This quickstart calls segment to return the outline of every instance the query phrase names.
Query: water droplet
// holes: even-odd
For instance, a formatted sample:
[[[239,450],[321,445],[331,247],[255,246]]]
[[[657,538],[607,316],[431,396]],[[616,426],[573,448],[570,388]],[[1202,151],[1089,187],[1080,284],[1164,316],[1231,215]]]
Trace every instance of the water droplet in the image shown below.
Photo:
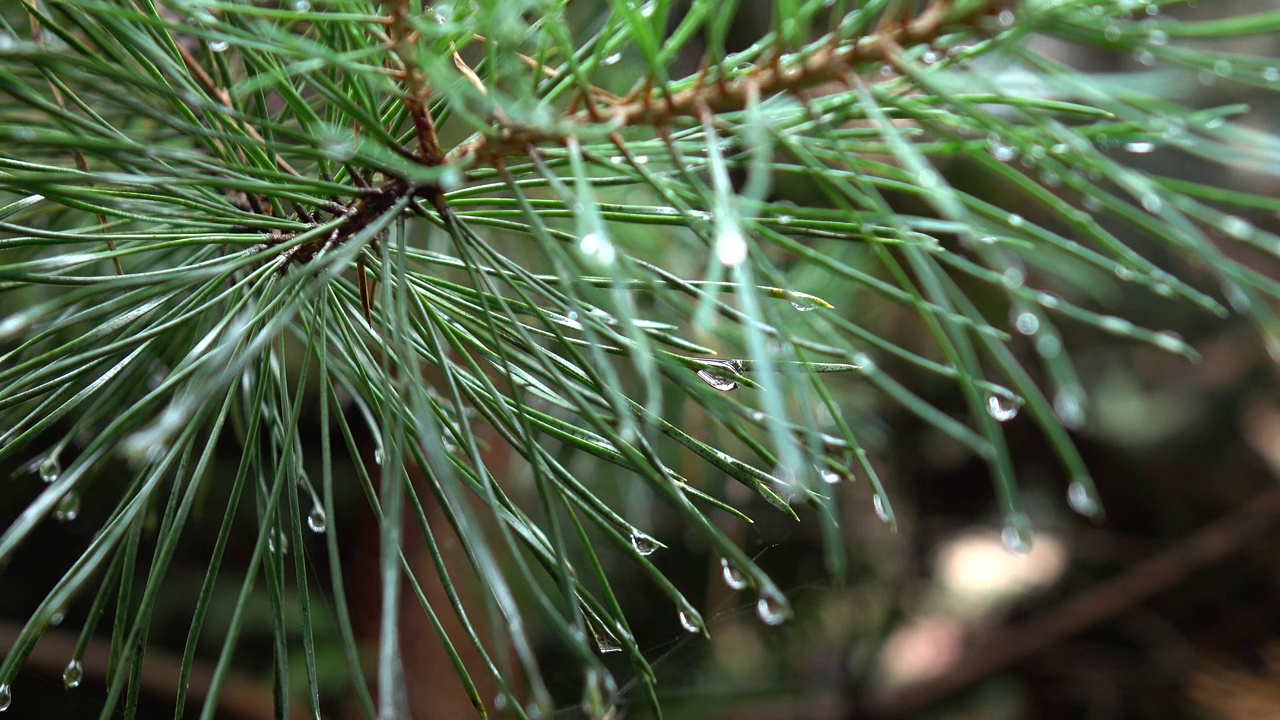
[[[308,12],[311,8],[311,3],[307,0],[296,0],[293,5],[295,11],[300,12]]]
[[[1154,192],[1144,193],[1141,199],[1142,208],[1151,213],[1157,213],[1163,208],[1163,200]]]
[[[382,465],[383,461],[383,451],[381,447],[377,447],[374,451],[374,462],[378,465]]]
[[[1042,333],[1036,340],[1035,347],[1038,353],[1044,358],[1049,359],[1056,358],[1060,353],[1062,349],[1062,342],[1058,335],[1051,333]]]
[[[1008,224],[1012,227],[1020,227],[1025,223],[1024,219],[1021,215],[1017,214],[1010,214],[1007,219]]]
[[[327,517],[323,508],[319,504],[315,504],[308,516],[307,523],[309,528],[313,533],[321,534],[325,532],[327,528]]]
[[[79,494],[74,492],[67,492],[58,502],[55,507],[54,516],[57,521],[62,522],[70,522],[75,520],[78,516],[81,507],[81,503]]]
[[[1166,31],[1158,29],[1152,29],[1147,36],[1148,42],[1155,46],[1164,46],[1168,41],[1169,37]]]
[[[267,548],[270,553],[277,553],[277,534],[275,528],[270,528],[268,536]],[[279,550],[281,554],[288,554],[288,548],[287,537],[281,536],[278,542]]]
[[[630,541],[635,551],[642,556],[646,556],[652,554],[659,546],[656,540],[642,533],[637,532],[630,535]]]
[[[42,481],[46,483],[51,483],[57,480],[61,472],[61,468],[58,459],[54,456],[50,456],[40,463],[38,469],[38,473]]]
[[[733,224],[727,224],[716,237],[716,251],[718,259],[723,265],[732,267],[740,264],[747,258],[748,248],[744,237],[739,229]]]
[[[1107,40],[1111,42],[1117,42],[1121,37],[1121,30],[1119,26],[1114,23],[1108,23],[1104,31],[1104,35]]]
[[[1087,484],[1079,479],[1069,484],[1067,495],[1068,505],[1076,512],[1086,517],[1095,518],[1099,511],[1099,506],[1096,500],[1092,495]]]
[[[940,58],[939,54],[931,49],[922,54],[920,59],[923,64],[928,65],[936,63]]]
[[[612,263],[616,256],[616,252],[611,242],[599,233],[593,232],[588,232],[579,240],[579,248],[583,254],[597,259],[606,264]]]
[[[682,628],[687,632],[692,633],[696,633],[700,632],[700,627],[683,611],[678,612],[678,620]]]
[[[790,612],[785,598],[771,593],[761,594],[756,605],[756,611],[759,618],[767,625],[778,625],[785,621]]]
[[[1082,398],[1078,391],[1070,389],[1063,388],[1054,395],[1053,406],[1056,415],[1066,428],[1073,429],[1080,427],[1084,421],[1084,410]]]
[[[1261,77],[1267,82],[1273,84],[1280,83],[1280,68],[1270,66],[1265,68],[1261,72]]]
[[[1029,311],[1016,314],[1014,322],[1014,326],[1019,333],[1030,336],[1036,334],[1040,327],[1040,321],[1037,315]]]
[[[63,609],[59,609],[52,614],[49,621],[50,626],[59,626],[65,619],[65,613]]]
[[[1189,349],[1186,343],[1178,333],[1171,331],[1163,331],[1158,333],[1153,337],[1153,341],[1156,346],[1171,352],[1186,353]]]
[[[1221,226],[1224,232],[1237,239],[1246,239],[1253,233],[1253,225],[1247,221],[1237,216],[1231,215],[1226,217],[1222,221]]]
[[[212,52],[219,53],[226,51],[229,46],[228,42],[223,40],[218,40],[209,42],[209,48]]]
[[[1228,77],[1232,75],[1233,67],[1229,61],[1222,59],[1215,61],[1214,68],[1215,74],[1222,77]]]
[[[621,164],[627,159],[623,156],[610,156],[610,162],[614,165]]]
[[[718,371],[721,370],[737,374],[741,372],[742,366],[740,362],[733,361],[706,360],[702,362],[713,367],[697,370],[697,377],[705,382],[714,389],[727,392],[734,390],[738,387],[738,383],[734,380],[723,375]]]
[[[1156,58],[1154,54],[1149,50],[1145,48],[1142,48],[1134,52],[1134,59],[1140,64],[1146,66],[1151,66],[1155,64]]]
[[[620,652],[622,648],[618,641],[608,632],[598,627],[593,623],[588,622],[587,624],[591,632],[599,652],[603,653]]]
[[[69,690],[77,688],[81,683],[83,675],[82,663],[79,659],[74,658],[69,661],[64,670],[62,676],[65,688]]]
[[[808,300],[797,298],[790,301],[792,306],[792,307],[799,312],[807,312],[813,310],[819,306]]]
[[[8,684],[0,684],[0,712],[6,711],[10,707],[12,700],[12,692]]]
[[[873,496],[873,506],[875,513],[880,520],[888,524],[892,524],[893,520],[893,514],[891,509],[886,500],[878,493]]]
[[[646,165],[649,161],[649,157],[646,155],[638,155],[635,159],[635,165]]]
[[[1001,162],[1008,162],[1016,158],[1017,154],[1016,150],[1008,145],[1004,144],[999,136],[994,133],[988,136],[988,148],[993,158]]]
[[[622,56],[621,52],[616,52],[606,57],[601,61],[601,65],[607,66],[611,66],[619,62]]]
[[[450,191],[460,187],[464,179],[464,174],[458,167],[451,165],[441,168],[437,181],[440,188],[445,191]]]
[[[1030,552],[1033,539],[1033,535],[1030,529],[1023,524],[1016,524],[1012,523],[1005,526],[1001,532],[1001,542],[1008,551],[1015,554],[1026,554]]]
[[[1001,280],[1005,287],[1012,289],[1021,288],[1025,281],[1025,273],[1020,268],[1014,267],[1009,267],[1002,273]]]
[[[832,485],[837,484],[841,478],[840,474],[828,468],[819,468],[819,477],[825,484]]]
[[[1156,149],[1156,145],[1152,142],[1144,141],[1136,141],[1123,144],[1124,149],[1130,153],[1141,154],[1147,154],[1152,152]]]
[[[1017,403],[1011,399],[995,394],[988,395],[986,408],[989,415],[998,422],[1006,422],[1016,417],[1019,411],[1019,407]]]
[[[1012,27],[1015,21],[1015,15],[1012,10],[1004,9],[1006,10],[1001,10],[997,16],[997,22],[1003,27]]]
[[[721,562],[722,577],[726,585],[733,590],[742,590],[748,585],[743,575],[729,562],[727,558],[721,558]]]

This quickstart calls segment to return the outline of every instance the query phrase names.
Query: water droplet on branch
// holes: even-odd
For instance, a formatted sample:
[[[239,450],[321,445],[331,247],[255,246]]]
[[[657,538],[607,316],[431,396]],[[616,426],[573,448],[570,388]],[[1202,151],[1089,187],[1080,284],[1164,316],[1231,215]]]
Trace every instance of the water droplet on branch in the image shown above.
[[[720,561],[722,572],[722,577],[726,585],[733,590],[742,590],[747,586],[747,582],[741,573],[736,569],[732,565],[727,558],[722,558]]]
[[[714,389],[727,392],[734,390],[738,387],[738,382],[720,373],[721,370],[736,374],[741,373],[742,365],[739,361],[733,360],[722,361],[718,360],[704,360],[702,364],[712,366],[699,369],[696,375]]]
[[[756,604],[756,612],[760,619],[768,625],[778,625],[785,621],[789,613],[789,608],[784,598],[770,593],[761,595]]]
[[[1096,500],[1092,495],[1086,483],[1076,480],[1069,485],[1067,496],[1069,506],[1076,512],[1085,517],[1093,518],[1098,515],[1100,508]]]
[[[46,483],[51,483],[57,480],[61,472],[61,468],[58,460],[55,456],[51,456],[41,462],[38,468],[38,473],[41,479]]]
[[[79,494],[74,492],[69,492],[60,499],[55,507],[54,517],[60,522],[70,522],[75,520],[78,516],[81,506],[81,502]]]
[[[999,422],[1006,422],[1016,417],[1019,411],[1019,407],[1015,401],[996,394],[988,395],[986,410],[991,417]]]
[[[323,508],[317,504],[312,509],[308,516],[307,521],[308,526],[311,531],[318,534],[324,533],[327,528],[327,517]]]
[[[656,540],[642,533],[637,533],[631,534],[630,541],[632,546],[637,553],[643,556],[651,555],[659,546]]]
[[[692,633],[696,633],[700,632],[700,628],[683,610],[678,613],[678,620],[682,628],[687,632]]]
[[[83,675],[82,665],[80,660],[74,658],[69,661],[62,674],[64,686],[68,690],[77,688],[81,683]]]

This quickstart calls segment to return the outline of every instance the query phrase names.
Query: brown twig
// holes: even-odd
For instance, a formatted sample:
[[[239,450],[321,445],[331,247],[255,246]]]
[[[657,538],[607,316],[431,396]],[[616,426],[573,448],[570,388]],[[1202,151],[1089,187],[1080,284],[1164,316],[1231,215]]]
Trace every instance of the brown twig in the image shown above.
[[[425,165],[436,166],[443,162],[444,157],[429,106],[430,84],[422,72],[416,56],[418,34],[412,23],[408,0],[389,0],[385,3],[390,19],[388,30],[392,43],[392,52],[401,64],[400,73],[406,92],[403,101],[415,127],[419,146],[418,161]]]
[[[1237,510],[1210,523],[1185,541],[1133,567],[1115,579],[1082,592],[1064,602],[1053,610],[1018,627],[998,630],[975,647],[957,663],[953,671],[938,678],[905,688],[874,704],[873,713],[880,718],[908,716],[1000,670],[1028,657],[1065,638],[1115,617],[1145,600],[1169,589],[1197,570],[1219,561],[1280,521],[1280,486],[1259,495]]]
[[[701,104],[718,113],[741,110],[746,106],[753,87],[764,97],[802,90],[835,77],[862,62],[884,58],[889,49],[887,39],[897,45],[915,44],[933,39],[954,25],[969,23],[990,10],[986,5],[979,5],[964,15],[954,15],[951,0],[937,0],[913,20],[902,25],[846,42],[835,40],[797,64],[787,65],[766,63],[753,72],[734,79],[712,84],[697,83],[693,87],[667,95],[656,101],[649,86],[635,98],[613,106],[596,120],[584,109],[563,119],[563,124],[598,125],[601,121],[619,127],[643,125],[659,125],[678,117],[696,118]],[[518,151],[531,142],[562,141],[563,137],[546,135],[541,129],[506,127],[497,143],[489,136],[480,136],[448,153],[446,162],[455,162],[473,158],[492,157]]]

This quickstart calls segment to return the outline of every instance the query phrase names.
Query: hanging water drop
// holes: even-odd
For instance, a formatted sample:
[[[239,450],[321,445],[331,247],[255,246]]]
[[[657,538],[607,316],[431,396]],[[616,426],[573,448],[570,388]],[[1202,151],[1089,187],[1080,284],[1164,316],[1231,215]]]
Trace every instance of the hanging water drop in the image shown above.
[[[821,468],[818,470],[820,479],[826,484],[831,485],[837,484],[841,478],[840,474],[828,468]]]
[[[697,377],[705,382],[714,389],[727,392],[737,389],[738,384],[735,380],[725,377],[715,370],[708,368],[697,370]],[[707,360],[703,364],[737,374],[741,372],[743,366],[737,361],[729,361]]]
[[[69,492],[60,498],[55,508],[54,515],[56,520],[60,522],[70,522],[75,520],[78,516],[81,507],[81,503],[79,494],[74,492]]]
[[[642,533],[637,532],[630,535],[630,541],[633,548],[639,555],[646,556],[652,554],[659,546],[658,542],[652,538]]]
[[[996,394],[990,394],[987,399],[986,409],[989,415],[998,422],[1007,422],[1016,417],[1019,411],[1018,404],[1012,400]]]
[[[293,6],[295,11],[300,12],[306,12],[311,9],[311,5],[309,0],[296,0]]]
[[[873,497],[873,506],[875,513],[879,519],[887,524],[892,524],[893,520],[893,515],[890,507],[881,495],[877,493]]]
[[[988,136],[987,141],[989,151],[993,158],[1001,162],[1008,162],[1016,158],[1018,152],[1014,148],[1004,143],[1001,139],[999,135],[993,133]]]
[[[785,621],[789,613],[788,607],[785,599],[770,593],[760,595],[756,605],[756,611],[759,618],[767,625],[778,625]]]
[[[373,458],[376,465],[382,465],[383,461],[383,451],[381,447],[377,447],[374,451],[374,455]]]
[[[69,661],[64,670],[62,676],[65,689],[75,689],[81,684],[83,673],[82,665],[79,659],[74,658]]]
[[[1085,482],[1076,480],[1069,485],[1067,494],[1068,504],[1073,510],[1083,516],[1091,518],[1096,517],[1099,511],[1099,505]]]
[[[621,52],[616,52],[606,57],[601,61],[601,65],[606,66],[611,66],[619,62],[622,56]]]
[[[50,626],[58,626],[65,620],[65,613],[61,608],[52,614],[49,621]]]
[[[796,299],[791,300],[791,304],[794,309],[799,312],[807,312],[815,309],[817,305],[809,301],[796,298]]]
[[[1035,334],[1040,329],[1040,322],[1038,317],[1032,312],[1021,312],[1016,315],[1014,322],[1014,326],[1019,333],[1030,336]]]
[[[0,712],[6,711],[10,707],[12,700],[12,692],[8,684],[0,684]]]
[[[612,635],[608,633],[596,628],[594,624],[588,623],[594,640],[600,653],[620,652],[622,648]]]
[[[327,528],[327,517],[323,508],[319,504],[315,504],[308,516],[307,523],[309,528],[313,533],[321,534],[325,532]]]
[[[1156,149],[1156,145],[1152,142],[1140,141],[1126,143],[1123,147],[1127,151],[1136,154],[1148,154],[1152,152]]]
[[[1053,405],[1054,410],[1062,424],[1069,429],[1079,428],[1084,422],[1084,411],[1081,396],[1077,391],[1065,388],[1058,391],[1054,396]]]
[[[1001,542],[1008,551],[1015,554],[1026,554],[1030,552],[1032,544],[1032,532],[1024,525],[1011,523],[1003,528],[1001,532]]]
[[[219,53],[226,51],[229,46],[228,42],[224,40],[218,40],[209,42],[209,48],[212,52]]]
[[[42,481],[46,483],[51,483],[57,480],[61,472],[61,468],[58,459],[54,456],[50,456],[38,465],[38,473]]]
[[[1061,340],[1056,334],[1048,333],[1044,333],[1037,338],[1035,344],[1036,351],[1044,358],[1049,359],[1056,358],[1060,353],[1062,349],[1062,344]]]
[[[287,554],[288,548],[287,538],[282,536],[277,540],[276,528],[270,528],[268,536],[267,550],[271,553],[277,552],[277,541],[278,543],[278,548],[281,554]]]
[[[682,628],[687,632],[692,633],[696,633],[700,632],[699,626],[683,611],[678,611],[678,620]]]
[[[747,582],[741,573],[731,564],[727,558],[721,558],[721,572],[723,580],[728,587],[734,590],[742,590],[747,586]]]

